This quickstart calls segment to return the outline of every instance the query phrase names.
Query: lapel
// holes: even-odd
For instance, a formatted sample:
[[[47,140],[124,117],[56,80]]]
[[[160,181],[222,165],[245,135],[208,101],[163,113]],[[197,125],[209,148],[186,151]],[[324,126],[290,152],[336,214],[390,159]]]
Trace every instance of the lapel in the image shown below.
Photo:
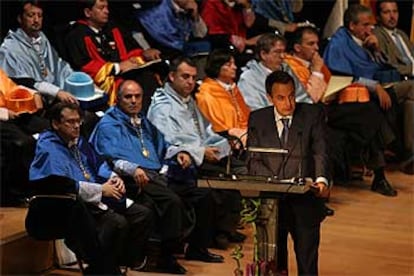
[[[265,130],[263,137],[264,138],[263,145],[266,147],[270,147],[275,148],[282,149],[282,145],[277,128],[275,119],[274,108],[269,108],[267,112],[263,118],[263,124],[265,124],[264,130]],[[277,175],[280,171],[280,167],[283,161],[283,154],[272,154],[264,153],[262,155],[262,159],[266,167],[271,169],[273,175]],[[289,133],[288,144],[288,149],[290,146],[290,131]],[[293,121],[292,124],[293,127]]]
[[[383,27],[380,27],[380,31],[385,39],[385,43],[387,48],[389,49],[390,53],[392,53],[399,62],[401,63],[405,62],[403,60],[402,54],[399,49],[396,45],[396,43],[391,36],[387,33]],[[397,30],[397,33],[402,37],[401,33]]]

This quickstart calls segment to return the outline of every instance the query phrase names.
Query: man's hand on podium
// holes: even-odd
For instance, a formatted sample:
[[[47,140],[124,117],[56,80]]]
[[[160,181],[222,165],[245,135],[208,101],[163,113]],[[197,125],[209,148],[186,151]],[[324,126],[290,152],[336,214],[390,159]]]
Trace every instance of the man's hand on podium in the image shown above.
[[[329,195],[329,189],[326,185],[326,184],[322,182],[318,182],[310,185],[310,189],[314,192],[317,197],[327,198]]]

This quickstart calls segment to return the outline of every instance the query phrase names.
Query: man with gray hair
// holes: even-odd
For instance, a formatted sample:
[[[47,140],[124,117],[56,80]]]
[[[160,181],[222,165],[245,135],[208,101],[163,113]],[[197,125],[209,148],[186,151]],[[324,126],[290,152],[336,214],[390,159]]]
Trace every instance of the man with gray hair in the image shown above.
[[[243,96],[247,105],[253,110],[269,106],[271,103],[267,95],[265,88],[265,78],[271,73],[277,70],[286,71],[295,78],[290,69],[287,65],[283,63],[283,60],[286,47],[286,41],[284,37],[273,33],[268,33],[261,36],[257,41],[255,53],[255,59],[250,60],[242,70],[243,72],[240,77],[238,84],[239,89]],[[295,79],[295,89],[297,93],[303,89]]]

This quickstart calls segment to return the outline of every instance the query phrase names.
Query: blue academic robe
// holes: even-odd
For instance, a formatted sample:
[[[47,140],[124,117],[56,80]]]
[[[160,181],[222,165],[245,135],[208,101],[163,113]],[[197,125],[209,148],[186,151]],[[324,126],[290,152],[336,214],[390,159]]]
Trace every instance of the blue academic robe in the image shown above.
[[[238,82],[237,85],[246,103],[252,111],[272,105],[272,102],[268,99],[266,90],[265,85],[266,77],[270,74],[270,70],[266,69],[264,65],[254,59],[247,62],[246,66],[242,68],[242,73]],[[296,94],[296,98],[297,102],[301,102],[312,103],[312,101],[307,94],[305,89],[292,71],[289,66],[283,63],[281,66],[281,70],[286,72],[290,74],[294,80]]]
[[[266,18],[281,21],[288,23],[289,22],[293,22],[294,18],[292,10],[292,5],[291,0],[252,0],[253,8],[255,12],[260,14]]]
[[[382,67],[374,61],[373,61],[368,51],[356,43],[349,32],[345,27],[340,27],[330,40],[324,52],[323,58],[326,64],[331,71],[340,73],[356,77],[363,77],[369,79],[374,79],[374,74]]]
[[[226,139],[212,131],[211,125],[201,114],[193,98],[190,98],[188,105],[192,105],[195,109],[195,115],[199,124],[199,132],[194,121],[192,112],[187,107],[180,96],[173,90],[169,83],[166,83],[164,88],[157,89],[152,98],[147,117],[164,135],[166,140],[172,144],[181,146],[183,151],[188,152],[194,160],[196,165],[199,166],[203,163],[205,147],[219,147],[221,157],[227,156],[230,150],[230,146]]]
[[[100,167],[103,163],[84,139],[81,136],[78,141],[78,146],[81,153],[82,162],[85,166],[90,176],[90,180],[86,179],[75,158],[74,158],[67,145],[54,131],[48,130],[40,134],[37,144],[35,157],[30,168],[30,180],[38,180],[47,177],[51,175],[55,175],[67,177],[77,181],[98,182],[102,181],[104,175],[108,177],[110,176],[110,171],[105,169],[100,170],[101,176],[98,176],[99,170]]]
[[[162,3],[152,8],[145,10],[140,10],[136,12],[136,18],[144,27],[151,36],[157,41],[163,45],[169,47],[182,51],[186,42],[189,38],[192,32],[193,21],[190,16],[183,14],[176,15],[173,7],[172,0],[163,0]]]
[[[142,168],[157,170],[161,169],[164,162],[164,157],[169,158],[173,156],[177,153],[165,140],[161,132],[152,125],[145,117],[141,116],[141,122],[144,146],[149,152],[149,158],[144,157],[142,153],[143,148],[136,129],[130,121],[130,117],[116,106],[110,108],[98,123],[90,137],[90,142],[98,153],[100,155],[113,161],[122,160],[135,163]]]
[[[0,47],[0,67],[7,73],[9,77],[18,78],[31,78],[38,82],[44,81],[52,84],[61,89],[65,88],[64,87],[65,80],[73,71],[69,64],[60,58],[43,32],[38,33],[41,38],[40,43],[40,57],[44,60],[47,71],[47,76],[43,75],[42,72],[39,60],[39,56],[33,46],[30,38],[20,27],[16,32],[10,31]]]
[[[40,134],[37,144],[35,157],[31,165],[29,176],[31,181],[40,180],[52,176],[61,176],[69,178],[76,181],[76,190],[80,190],[80,182],[99,184],[103,183],[110,177],[112,172],[107,163],[96,154],[92,147],[88,144],[86,140],[80,137],[77,144],[81,155],[82,163],[87,171],[90,178],[86,178],[77,161],[74,157],[67,145],[55,131],[48,130]],[[82,191],[85,195],[83,199],[87,198],[96,200],[101,198],[101,189],[97,190],[91,186],[84,185]],[[117,208],[125,205],[125,198],[119,202],[115,202],[114,199],[104,198],[103,201],[112,207]],[[83,194],[80,194],[82,199]]]

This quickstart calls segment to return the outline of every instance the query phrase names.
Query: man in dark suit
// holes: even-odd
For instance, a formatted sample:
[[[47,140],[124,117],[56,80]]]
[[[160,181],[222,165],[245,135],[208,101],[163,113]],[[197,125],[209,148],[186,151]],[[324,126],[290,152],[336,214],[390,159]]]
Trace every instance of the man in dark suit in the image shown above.
[[[320,237],[320,224],[324,217],[324,205],[321,198],[327,194],[329,188],[328,175],[328,160],[326,150],[327,146],[325,142],[325,121],[322,109],[318,105],[295,104],[295,96],[294,81],[290,75],[282,71],[275,71],[266,78],[266,91],[273,106],[268,107],[252,112],[250,116],[248,130],[248,146],[279,148],[287,149],[289,153],[281,155],[266,153],[252,153],[249,159],[249,169],[251,174],[256,175],[273,176],[277,175],[279,178],[310,177],[316,181],[311,186],[313,192],[309,192],[303,195],[296,195],[290,194],[282,197],[279,201],[279,223],[278,232],[277,271],[282,274],[287,272],[288,265],[287,250],[287,236],[290,232],[294,242],[299,275],[318,275],[318,249]]]
[[[394,89],[397,94],[398,102],[402,105],[403,115],[403,132],[404,150],[405,154],[402,157],[405,162],[402,163],[402,171],[410,174],[414,174],[414,43],[410,42],[408,35],[402,30],[397,28],[399,16],[398,4],[396,0],[378,0],[376,3],[377,19],[378,25],[373,31],[377,38],[381,50],[385,55],[389,63],[398,70],[402,77],[402,81],[394,84]]]

